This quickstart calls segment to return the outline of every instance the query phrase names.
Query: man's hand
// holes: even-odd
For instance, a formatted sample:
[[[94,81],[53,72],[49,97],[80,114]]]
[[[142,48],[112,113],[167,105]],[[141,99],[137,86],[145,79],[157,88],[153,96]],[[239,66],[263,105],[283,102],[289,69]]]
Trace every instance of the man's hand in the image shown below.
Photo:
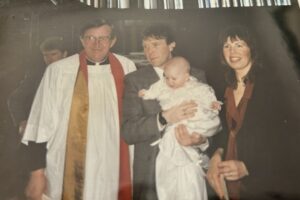
[[[30,178],[25,191],[25,194],[28,199],[29,200],[42,200],[42,196],[43,194],[46,190],[46,182],[47,182],[46,178],[44,174],[44,169],[39,169],[32,172],[31,173]]]
[[[194,116],[197,110],[197,104],[193,101],[187,101],[189,102],[184,102],[177,106],[174,106],[167,110],[162,112],[163,117],[165,118],[168,123],[176,123],[182,120],[190,118]]]
[[[147,90],[143,89],[138,92],[138,96],[141,97],[145,96],[146,91]]]
[[[227,160],[229,161],[224,161],[218,164],[219,173],[222,174],[224,176],[226,180],[233,181],[238,180],[248,175],[249,175],[248,171],[245,165],[242,161],[232,160]]]
[[[218,167],[222,160],[221,156],[223,152],[223,149],[218,149],[214,154],[211,159],[209,164],[209,168],[207,172],[206,177],[209,183],[214,190],[216,192],[220,199],[224,199],[225,194],[223,190],[222,183],[223,179],[222,175],[220,175],[219,167]]]
[[[199,145],[205,142],[206,142],[207,138],[198,133],[192,132],[194,133],[190,134],[189,133],[185,125],[181,124],[175,128],[175,135],[177,140],[180,145],[185,146]]]

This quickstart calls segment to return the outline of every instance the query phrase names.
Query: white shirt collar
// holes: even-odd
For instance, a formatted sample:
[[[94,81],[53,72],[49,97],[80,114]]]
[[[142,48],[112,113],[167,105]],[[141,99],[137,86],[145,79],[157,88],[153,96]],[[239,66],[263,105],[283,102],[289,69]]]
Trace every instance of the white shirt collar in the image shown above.
[[[164,75],[163,76],[164,70],[162,68],[158,67],[154,67],[155,72],[156,72],[160,79],[163,79]]]

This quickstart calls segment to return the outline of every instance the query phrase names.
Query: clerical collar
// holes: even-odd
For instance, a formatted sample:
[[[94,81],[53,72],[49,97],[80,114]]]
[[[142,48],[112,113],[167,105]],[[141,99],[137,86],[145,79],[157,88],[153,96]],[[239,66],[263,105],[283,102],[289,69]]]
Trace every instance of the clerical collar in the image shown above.
[[[109,60],[107,56],[102,62],[95,62],[88,59],[86,59],[87,65],[105,65],[109,64]]]

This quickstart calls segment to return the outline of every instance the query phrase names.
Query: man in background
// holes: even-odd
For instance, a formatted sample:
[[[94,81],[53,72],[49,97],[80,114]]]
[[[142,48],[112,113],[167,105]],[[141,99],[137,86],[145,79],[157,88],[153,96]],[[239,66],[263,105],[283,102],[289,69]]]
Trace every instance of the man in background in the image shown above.
[[[18,132],[18,143],[19,143],[23,135],[27,122],[31,106],[33,102],[34,96],[44,73],[48,65],[54,62],[66,57],[68,54],[67,47],[62,37],[55,37],[47,37],[40,45],[40,51],[43,57],[45,65],[41,66],[39,65],[30,67],[30,70],[27,71],[23,79],[19,85],[11,94],[8,98],[8,108],[13,122]],[[16,194],[14,194],[15,198],[24,199],[24,188],[27,183],[30,172],[27,165],[26,166],[26,161],[30,155],[28,154],[27,149],[25,145],[21,144],[21,145],[17,147],[17,153],[18,157],[15,158],[17,169],[16,174],[17,180],[14,187],[16,188]]]
[[[27,120],[34,96],[45,70],[47,66],[54,62],[66,57],[68,53],[66,46],[62,37],[49,37],[42,42],[40,46],[40,50],[45,64],[45,67],[38,66],[34,68],[25,74],[24,78],[18,88],[16,88],[8,98],[8,108],[15,126],[16,126],[21,138],[23,134],[26,126]]]

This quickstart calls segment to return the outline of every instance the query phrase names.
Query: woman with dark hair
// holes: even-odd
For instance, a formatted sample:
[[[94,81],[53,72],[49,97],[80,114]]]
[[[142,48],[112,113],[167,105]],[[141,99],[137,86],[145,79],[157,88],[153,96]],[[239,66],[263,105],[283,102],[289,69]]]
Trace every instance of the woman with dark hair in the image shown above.
[[[240,26],[227,28],[221,35],[220,40],[222,51],[222,59],[227,68],[225,79],[227,84],[224,97],[225,106],[223,110],[223,131],[215,137],[213,147],[210,149],[215,150],[212,156],[207,174],[208,181],[220,198],[228,199],[227,192],[230,199],[257,199],[261,200],[268,199],[289,199],[296,194],[296,186],[295,181],[298,176],[296,166],[298,158],[295,153],[299,151],[294,144],[293,140],[297,140],[297,130],[290,127],[287,119],[290,119],[288,109],[289,106],[285,104],[285,97],[282,92],[278,83],[270,70],[263,67],[257,62],[256,48],[255,41],[247,28]]]

